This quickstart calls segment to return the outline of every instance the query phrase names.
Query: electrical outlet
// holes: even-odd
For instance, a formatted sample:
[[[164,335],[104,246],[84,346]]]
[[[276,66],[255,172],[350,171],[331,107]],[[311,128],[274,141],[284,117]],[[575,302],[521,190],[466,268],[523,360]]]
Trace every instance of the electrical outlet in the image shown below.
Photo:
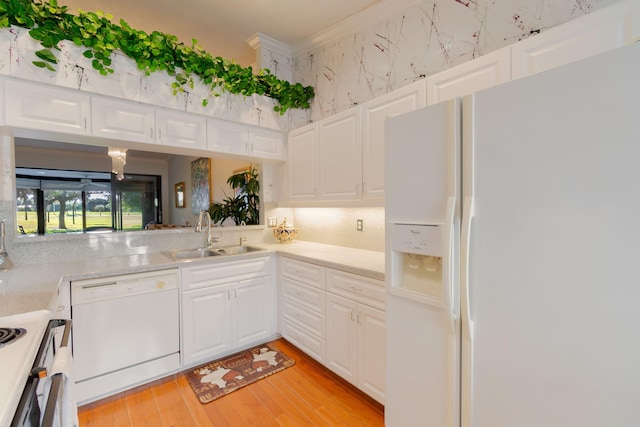
[[[359,231],[363,231],[363,219],[357,219],[356,224],[356,230]]]
[[[268,217],[268,227],[276,227],[277,225],[277,217]]]

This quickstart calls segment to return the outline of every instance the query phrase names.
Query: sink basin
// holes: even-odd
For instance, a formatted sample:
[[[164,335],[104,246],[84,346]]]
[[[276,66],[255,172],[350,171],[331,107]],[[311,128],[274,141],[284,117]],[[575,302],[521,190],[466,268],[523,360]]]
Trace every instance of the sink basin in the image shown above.
[[[252,252],[261,251],[265,249],[249,246],[242,245],[244,246],[231,246],[218,248],[211,250],[220,255],[234,255]]]
[[[176,251],[167,253],[168,255],[177,260],[187,259],[204,258],[213,256],[217,256],[221,255],[221,254],[208,247],[204,247],[202,248]]]
[[[167,253],[172,259],[177,260],[205,258],[215,256],[234,255],[265,250],[265,249],[250,246],[246,246],[232,246],[216,248],[205,247],[196,249],[182,250]]]

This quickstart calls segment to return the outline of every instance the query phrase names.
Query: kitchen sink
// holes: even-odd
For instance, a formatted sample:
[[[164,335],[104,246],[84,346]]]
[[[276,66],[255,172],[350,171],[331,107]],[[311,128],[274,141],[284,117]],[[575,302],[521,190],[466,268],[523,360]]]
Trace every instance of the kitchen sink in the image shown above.
[[[211,248],[207,247],[203,247],[203,248],[184,250],[169,252],[167,254],[174,259],[179,260],[185,259],[204,258],[214,256],[218,256],[222,254],[215,251]]]
[[[175,260],[193,259],[204,258],[215,256],[234,255],[266,250],[265,249],[244,245],[242,246],[232,246],[216,248],[206,247],[168,252],[166,254]]]
[[[266,249],[251,246],[247,246],[243,245],[244,246],[230,246],[213,249],[211,250],[220,255],[233,255],[240,254],[265,250]]]

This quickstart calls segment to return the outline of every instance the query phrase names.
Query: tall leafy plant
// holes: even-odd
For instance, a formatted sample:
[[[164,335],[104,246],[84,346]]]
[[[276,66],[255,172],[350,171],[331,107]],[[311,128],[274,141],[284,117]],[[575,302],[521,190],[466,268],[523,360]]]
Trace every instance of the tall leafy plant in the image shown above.
[[[222,223],[228,218],[232,218],[236,225],[259,225],[259,205],[260,201],[259,197],[260,185],[257,170],[253,167],[248,170],[237,173],[230,176],[227,182],[237,194],[233,197],[227,197],[221,202],[212,202],[209,209],[210,217],[214,223]]]
[[[133,28],[122,19],[118,25],[111,22],[113,16],[99,12],[89,12],[79,11],[77,15],[69,14],[67,6],[59,6],[56,0],[0,0],[0,28],[12,25],[29,29],[29,35],[44,47],[35,53],[34,65],[54,71],[58,60],[54,52],[59,49],[60,41],[68,40],[87,49],[82,54],[92,60],[92,66],[104,76],[114,72],[111,57],[114,50],[119,50],[136,62],[138,67],[148,75],[153,72],[163,70],[175,78],[173,85],[174,95],[194,87],[194,78],[198,78],[209,88],[211,96],[218,96],[222,90],[246,96],[256,94],[271,97],[279,103],[273,108],[282,114],[290,108],[309,108],[314,95],[313,87],[278,79],[267,69],[262,69],[255,75],[251,67],[243,67],[230,60],[212,56],[200,47],[194,38],[189,46],[181,42],[175,36],[157,31],[149,33]],[[203,105],[207,105],[209,99],[203,99]]]

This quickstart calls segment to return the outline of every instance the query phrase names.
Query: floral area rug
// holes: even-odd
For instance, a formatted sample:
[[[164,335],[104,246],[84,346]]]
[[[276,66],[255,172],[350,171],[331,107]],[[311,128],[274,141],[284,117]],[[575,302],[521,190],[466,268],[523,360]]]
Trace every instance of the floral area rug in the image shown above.
[[[230,393],[238,389],[296,364],[293,360],[270,344],[263,344],[250,349],[194,368],[184,373],[199,401],[204,404]]]

